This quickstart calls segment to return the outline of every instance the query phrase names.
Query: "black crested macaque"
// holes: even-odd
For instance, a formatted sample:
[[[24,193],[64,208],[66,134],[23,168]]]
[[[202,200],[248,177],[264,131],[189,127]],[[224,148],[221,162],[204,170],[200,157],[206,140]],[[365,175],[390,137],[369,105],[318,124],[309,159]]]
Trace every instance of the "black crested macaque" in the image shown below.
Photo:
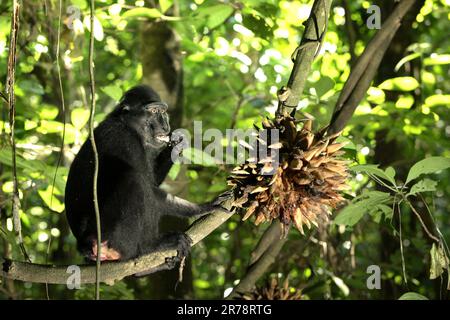
[[[94,134],[99,157],[98,198],[101,221],[101,260],[127,260],[155,251],[165,249],[177,249],[178,256],[168,259],[165,265],[146,273],[173,268],[181,258],[188,255],[192,240],[185,234],[180,232],[160,235],[158,225],[162,215],[171,215],[187,217],[203,215],[217,209],[225,210],[220,205],[230,194],[226,193],[209,203],[198,205],[168,194],[159,187],[172,166],[171,153],[173,146],[171,142],[169,119],[166,104],[162,102],[158,94],[148,86],[139,85],[126,92],[117,106],[95,130]],[[93,193],[94,154],[89,138],[83,145],[71,165],[65,192],[65,204],[68,221],[72,231],[77,240],[78,249],[88,260],[96,260],[98,248]]]

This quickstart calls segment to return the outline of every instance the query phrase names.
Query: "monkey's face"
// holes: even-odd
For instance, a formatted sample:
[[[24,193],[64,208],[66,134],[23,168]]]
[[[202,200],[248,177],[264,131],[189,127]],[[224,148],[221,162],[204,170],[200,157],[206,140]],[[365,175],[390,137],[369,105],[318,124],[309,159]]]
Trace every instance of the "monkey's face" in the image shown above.
[[[168,108],[166,104],[162,102],[154,102],[144,106],[145,119],[146,139],[146,143],[153,147],[160,147],[165,145],[170,142],[170,130],[169,117],[167,113]]]
[[[136,132],[146,147],[156,148],[160,148],[168,144],[170,140],[170,131],[169,118],[167,112],[168,107],[166,103],[162,102],[159,96],[154,90],[147,86],[142,85],[133,88],[126,92],[122,98],[121,102],[116,110],[122,117],[132,130]]]

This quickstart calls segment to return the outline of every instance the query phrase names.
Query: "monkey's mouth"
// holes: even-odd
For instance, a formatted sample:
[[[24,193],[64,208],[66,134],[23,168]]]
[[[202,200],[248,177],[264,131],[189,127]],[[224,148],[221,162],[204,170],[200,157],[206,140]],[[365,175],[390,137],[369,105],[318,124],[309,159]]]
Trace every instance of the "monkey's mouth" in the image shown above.
[[[155,137],[157,141],[161,142],[168,143],[170,142],[170,138],[169,135],[161,134],[160,135],[156,135],[156,137]]]

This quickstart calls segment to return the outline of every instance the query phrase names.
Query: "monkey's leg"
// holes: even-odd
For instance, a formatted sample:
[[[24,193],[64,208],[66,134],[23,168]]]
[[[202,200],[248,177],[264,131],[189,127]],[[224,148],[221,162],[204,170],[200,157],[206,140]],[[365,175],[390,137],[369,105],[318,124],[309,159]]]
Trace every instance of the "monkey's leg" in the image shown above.
[[[145,276],[153,273],[165,270],[170,270],[174,268],[181,260],[189,255],[190,250],[192,243],[192,241],[189,236],[184,233],[180,232],[175,232],[163,235],[154,249],[149,251],[148,253],[159,251],[170,250],[177,250],[177,256],[166,258],[165,263],[161,265],[136,274],[133,276],[140,277]]]

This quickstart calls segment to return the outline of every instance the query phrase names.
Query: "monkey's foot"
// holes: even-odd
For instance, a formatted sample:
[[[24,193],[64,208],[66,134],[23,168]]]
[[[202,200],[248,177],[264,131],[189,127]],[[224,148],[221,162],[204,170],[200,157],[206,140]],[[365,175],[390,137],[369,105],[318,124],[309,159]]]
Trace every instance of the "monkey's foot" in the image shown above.
[[[181,260],[189,255],[190,249],[192,244],[192,240],[189,236],[184,233],[180,232],[175,232],[164,235],[160,241],[160,245],[156,247],[156,251],[169,250],[177,250],[177,255],[175,256],[165,258],[165,263],[157,267],[135,274],[134,276],[139,277],[145,276],[153,273],[165,270],[170,270],[175,268],[177,264],[181,262]]]
[[[108,247],[108,241],[102,241],[101,245],[100,260],[103,261],[110,261],[119,260],[121,256],[119,252],[112,248]],[[92,245],[92,251],[89,255],[88,258],[93,261],[97,260],[98,247],[97,240],[93,240]]]
[[[192,240],[187,234],[183,233],[178,233],[176,235],[178,243],[177,244],[177,250],[178,252],[177,257],[180,258],[186,257],[188,256],[193,242]]]
[[[173,233],[166,236],[170,238],[176,243],[175,246],[177,250],[177,256],[169,257],[165,259],[165,264],[167,268],[167,269],[171,269],[175,268],[177,264],[181,262],[183,258],[186,258],[189,254],[192,244],[192,239],[186,234],[181,232],[179,233]]]

